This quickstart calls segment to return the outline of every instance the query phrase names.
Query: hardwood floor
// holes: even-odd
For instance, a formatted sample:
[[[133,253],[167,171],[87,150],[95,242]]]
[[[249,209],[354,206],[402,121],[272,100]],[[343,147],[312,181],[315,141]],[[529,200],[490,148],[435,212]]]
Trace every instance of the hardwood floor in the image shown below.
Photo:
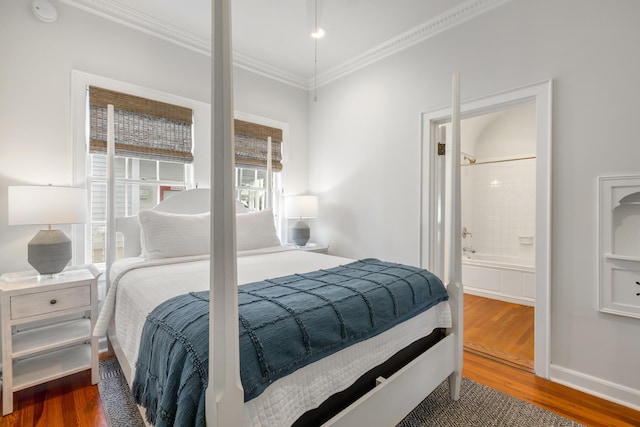
[[[35,386],[15,393],[13,402],[14,412],[0,418],[0,427],[25,427],[29,426],[38,427],[108,427],[107,423],[101,404],[97,385],[91,385],[90,371],[85,371],[64,378]],[[114,427],[126,427],[124,426],[110,426]]]
[[[514,360],[533,360],[532,346],[522,317],[517,312],[523,307],[502,307],[494,301],[468,296],[465,300],[465,341],[477,344],[474,348],[465,351],[463,375],[475,381],[589,426],[640,426],[640,412],[578,391],[535,376],[521,364],[497,362],[496,351],[518,355]],[[98,387],[90,384],[90,375],[88,371],[24,390],[14,395],[14,412],[0,419],[0,426],[78,427],[107,427],[106,421],[99,398]],[[485,322],[494,322],[501,326],[500,339],[493,337],[483,340],[476,326]],[[489,349],[489,355],[478,352],[478,348]]]
[[[534,367],[534,307],[516,304],[465,294],[464,305],[465,314],[464,327],[464,345],[465,351],[477,354],[532,372]]]

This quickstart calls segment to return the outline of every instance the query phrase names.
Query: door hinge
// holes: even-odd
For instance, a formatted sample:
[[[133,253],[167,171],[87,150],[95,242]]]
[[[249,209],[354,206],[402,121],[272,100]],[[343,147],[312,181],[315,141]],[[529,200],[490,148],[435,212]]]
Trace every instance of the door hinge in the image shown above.
[[[445,155],[445,144],[443,143],[438,143],[437,146],[437,153],[440,157],[441,156]]]

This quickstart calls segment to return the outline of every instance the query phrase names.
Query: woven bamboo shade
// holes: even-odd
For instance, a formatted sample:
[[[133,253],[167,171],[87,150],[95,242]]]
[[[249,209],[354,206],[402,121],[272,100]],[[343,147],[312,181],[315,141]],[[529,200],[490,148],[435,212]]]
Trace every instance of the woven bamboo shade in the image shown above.
[[[282,130],[275,128],[235,119],[234,122],[235,144],[235,160],[236,166],[242,167],[259,168],[266,168],[268,151],[267,140],[268,136],[272,138],[272,171],[282,171]]]
[[[92,86],[89,86],[90,119],[90,153],[106,153],[107,125],[107,104],[114,105],[116,155],[130,157],[188,163],[193,162],[192,145],[192,110],[187,108]]]

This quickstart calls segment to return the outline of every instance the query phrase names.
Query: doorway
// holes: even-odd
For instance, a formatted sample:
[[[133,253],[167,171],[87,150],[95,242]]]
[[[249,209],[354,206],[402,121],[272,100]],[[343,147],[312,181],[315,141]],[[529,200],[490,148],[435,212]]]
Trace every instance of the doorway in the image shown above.
[[[465,294],[465,321],[464,346],[465,350],[529,371],[533,371],[534,361],[535,252],[535,183],[536,152],[535,103],[529,102],[511,105],[504,109],[461,119],[461,153],[460,162],[461,168],[462,278]]]
[[[461,120],[508,110],[512,107],[530,105],[535,115],[534,169],[535,173],[535,219],[532,233],[522,233],[522,241],[532,254],[535,274],[531,285],[532,303],[535,307],[534,320],[535,347],[534,352],[534,370],[537,375],[545,378],[549,377],[549,341],[550,249],[551,145],[551,81],[549,81],[486,97],[475,101],[461,102]],[[451,112],[449,108],[423,114],[422,159],[421,222],[422,226],[421,241],[421,264],[446,278],[444,266],[447,261],[442,255],[448,245],[444,238],[446,224],[441,223],[442,213],[446,206],[441,205],[442,195],[446,195],[447,165],[450,169],[454,160],[447,156],[436,155],[438,139],[443,135],[439,130],[440,126],[451,121]],[[467,153],[469,165],[474,159],[476,165],[480,160]],[[531,239],[535,244],[527,245]]]

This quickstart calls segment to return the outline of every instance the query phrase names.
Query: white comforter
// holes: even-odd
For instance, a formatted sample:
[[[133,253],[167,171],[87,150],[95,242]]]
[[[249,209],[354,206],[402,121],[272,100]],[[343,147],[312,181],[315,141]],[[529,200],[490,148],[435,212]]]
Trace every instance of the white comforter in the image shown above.
[[[429,334],[437,327],[451,327],[451,317],[448,304],[444,302],[398,326],[370,339],[347,348],[276,381],[259,396],[244,404],[245,425],[262,426],[289,426],[305,412],[316,407],[331,395],[348,387],[362,374],[383,362],[400,349]],[[94,335],[104,335],[112,316],[115,323],[116,338],[128,360],[119,362],[129,364],[133,369],[137,356],[141,333],[147,314],[162,302],[172,297],[189,292],[209,289],[209,257],[191,257],[182,259],[145,261],[141,259],[129,259],[116,262],[111,271],[112,284],[94,331]],[[301,251],[289,250],[239,256],[237,260],[239,285],[245,284],[269,278],[333,267],[351,262],[350,259]]]

